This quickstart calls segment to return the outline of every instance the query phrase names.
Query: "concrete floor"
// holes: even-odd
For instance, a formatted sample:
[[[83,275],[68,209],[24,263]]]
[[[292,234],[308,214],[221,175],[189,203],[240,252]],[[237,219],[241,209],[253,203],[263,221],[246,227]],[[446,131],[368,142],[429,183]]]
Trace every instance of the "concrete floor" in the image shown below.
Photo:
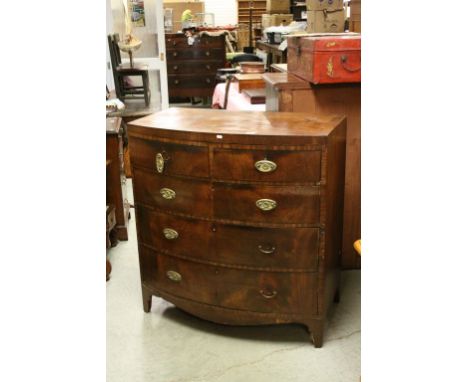
[[[342,382],[359,381],[360,371],[360,271],[343,271],[342,280],[342,298],[333,313],[325,334],[323,347],[317,350],[311,345],[306,329],[299,325],[286,325],[255,327],[233,327],[214,324],[189,315],[160,298],[153,297],[152,312],[145,314],[142,308],[134,211],[132,208],[128,242],[121,242],[107,254],[113,268],[110,280],[107,284],[107,382],[264,382]],[[131,192],[131,179],[127,182],[129,200],[133,200]]]

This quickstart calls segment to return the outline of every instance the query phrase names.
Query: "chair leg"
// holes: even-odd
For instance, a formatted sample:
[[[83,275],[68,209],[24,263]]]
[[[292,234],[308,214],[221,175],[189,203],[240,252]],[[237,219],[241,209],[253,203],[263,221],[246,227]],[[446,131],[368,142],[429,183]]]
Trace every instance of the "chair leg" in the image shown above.
[[[123,82],[123,77],[119,76],[117,76],[116,83],[116,94],[117,98],[121,100],[123,103],[125,95],[123,88],[124,87]]]
[[[231,82],[233,77],[229,75],[226,78],[225,99],[224,97],[224,100],[223,109],[227,109],[229,97],[229,91]]]
[[[146,71],[146,73],[142,75],[145,102],[146,106],[149,106],[150,102],[150,92],[149,85],[148,74]]]

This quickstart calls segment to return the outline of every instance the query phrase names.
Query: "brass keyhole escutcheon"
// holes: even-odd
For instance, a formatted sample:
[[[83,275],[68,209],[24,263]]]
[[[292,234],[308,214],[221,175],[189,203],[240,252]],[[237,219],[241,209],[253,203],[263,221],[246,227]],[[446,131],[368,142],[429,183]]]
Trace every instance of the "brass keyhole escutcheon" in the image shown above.
[[[171,270],[170,270],[166,272],[166,276],[172,281],[176,282],[180,282],[182,279],[182,278],[181,274],[175,271]]]
[[[264,159],[264,160],[257,161],[255,164],[255,168],[260,172],[267,173],[272,172],[276,170],[277,166],[275,162]]]
[[[178,238],[179,235],[178,232],[173,229],[169,228],[165,228],[164,230],[163,228],[163,233],[166,239],[170,240],[174,240]]]
[[[271,199],[260,199],[256,201],[256,206],[263,211],[270,211],[276,208],[277,204],[276,201],[275,201]]]
[[[163,153],[157,153],[155,161],[156,167],[158,173],[162,173],[164,169],[164,158],[162,154]]]
[[[176,195],[175,191],[171,189],[167,188],[162,188],[160,191],[160,193],[164,199],[170,200],[175,199]]]

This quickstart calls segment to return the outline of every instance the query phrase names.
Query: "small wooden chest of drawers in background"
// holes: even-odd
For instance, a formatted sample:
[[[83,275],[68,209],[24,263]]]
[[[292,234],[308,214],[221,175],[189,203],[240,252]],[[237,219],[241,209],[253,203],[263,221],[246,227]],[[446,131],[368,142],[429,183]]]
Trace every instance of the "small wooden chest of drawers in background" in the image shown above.
[[[223,324],[241,325],[301,323],[307,326],[316,347],[321,347],[326,316],[333,299],[338,297],[342,230],[346,120],[341,116],[320,116],[303,113],[228,112],[215,110],[169,109],[129,123],[129,135],[144,311],[150,312],[152,295],[160,296],[186,311],[199,317]]]
[[[200,37],[194,37],[193,44],[189,44],[188,39],[183,33],[177,34],[166,34],[165,38],[167,61],[168,83],[169,97],[205,97],[212,96],[216,83],[215,77],[217,69],[225,67],[226,58],[225,49],[225,39],[224,35],[213,37],[204,35]]]

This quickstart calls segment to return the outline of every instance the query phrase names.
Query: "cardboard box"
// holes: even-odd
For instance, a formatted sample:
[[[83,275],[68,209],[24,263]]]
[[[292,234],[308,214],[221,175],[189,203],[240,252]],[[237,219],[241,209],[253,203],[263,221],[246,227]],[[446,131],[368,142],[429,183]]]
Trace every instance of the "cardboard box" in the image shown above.
[[[350,4],[350,13],[353,14],[361,14],[361,3],[360,1],[352,0]]]
[[[306,0],[306,6],[308,11],[328,10],[333,11],[331,10],[336,10],[343,9],[344,5],[344,4],[343,0]]]
[[[307,26],[306,33],[331,33],[344,32],[345,16],[344,10],[338,10],[330,12],[326,11],[307,11]]]
[[[267,0],[266,7],[266,9],[267,13],[272,14],[289,14],[290,12],[290,0]]]
[[[361,22],[359,21],[351,21],[350,24],[350,31],[354,32],[361,33]]]
[[[289,25],[293,20],[293,15],[291,14],[263,14],[262,17],[262,28],[267,28],[271,26],[279,26],[282,24],[285,26]]]

